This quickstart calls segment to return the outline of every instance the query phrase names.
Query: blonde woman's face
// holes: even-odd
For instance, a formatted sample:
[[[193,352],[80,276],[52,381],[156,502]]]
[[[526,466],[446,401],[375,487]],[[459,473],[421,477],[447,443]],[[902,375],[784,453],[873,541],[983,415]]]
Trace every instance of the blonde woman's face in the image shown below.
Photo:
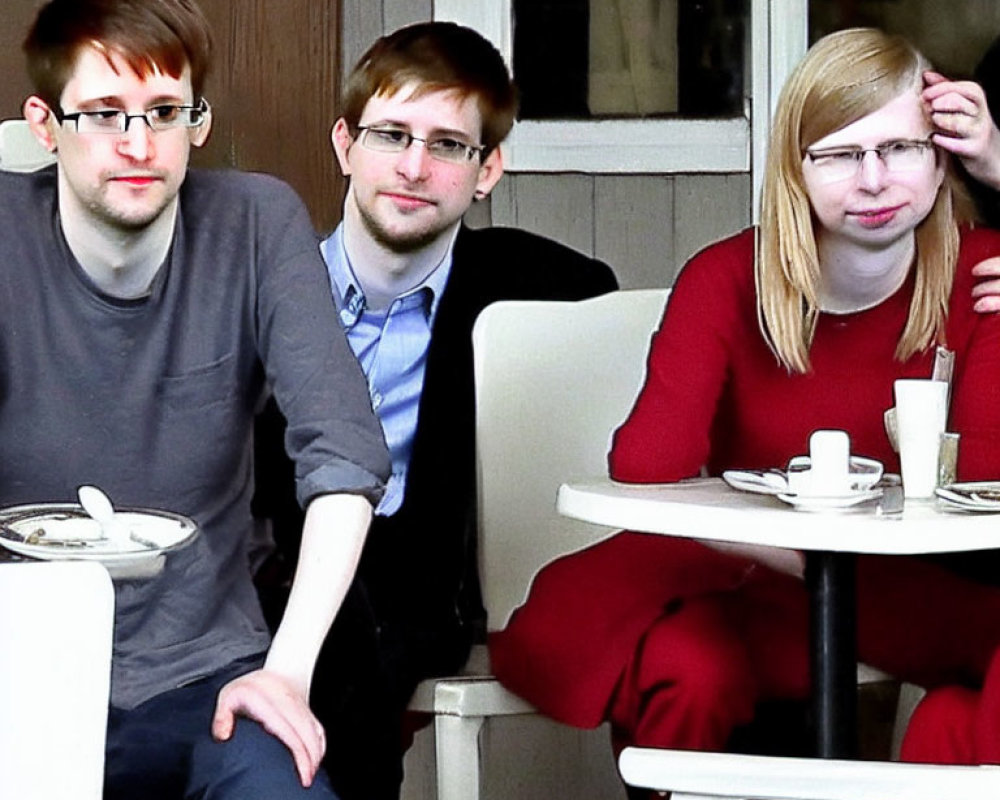
[[[931,134],[931,126],[917,91],[908,90],[874,112],[822,138],[809,146],[802,164],[804,182],[817,226],[817,238],[841,237],[852,242],[872,247],[888,246],[909,235],[931,211],[944,177],[944,160],[935,153],[933,146],[920,146]]]

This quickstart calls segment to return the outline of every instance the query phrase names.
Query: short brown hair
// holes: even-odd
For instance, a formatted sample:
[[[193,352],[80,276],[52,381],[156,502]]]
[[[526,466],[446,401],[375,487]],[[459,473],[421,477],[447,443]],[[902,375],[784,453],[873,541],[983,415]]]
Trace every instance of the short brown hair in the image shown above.
[[[121,56],[139,76],[145,77],[157,70],[178,79],[186,66],[190,68],[195,100],[201,97],[212,54],[212,40],[207,20],[194,0],[51,0],[40,9],[23,45],[27,63],[27,70],[37,95],[51,107],[56,108],[73,69],[80,50],[87,46],[96,46],[109,60],[112,53]]]
[[[359,60],[349,76],[344,95],[342,116],[352,129],[358,125],[365,106],[376,95],[391,96],[408,83],[418,83],[415,97],[437,91],[454,91],[461,97],[475,97],[482,120],[482,141],[485,156],[499,145],[510,131],[517,108],[517,93],[503,59],[492,44],[475,31],[451,22],[427,22],[403,27],[377,40]]]

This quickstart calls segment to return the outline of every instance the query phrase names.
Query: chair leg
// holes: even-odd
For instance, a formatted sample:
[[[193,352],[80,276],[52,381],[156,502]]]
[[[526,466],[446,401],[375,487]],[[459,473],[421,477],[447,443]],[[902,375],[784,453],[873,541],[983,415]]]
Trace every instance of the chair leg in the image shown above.
[[[902,743],[910,718],[926,692],[922,687],[903,682],[900,687],[897,711],[893,729],[891,751],[892,760],[898,760]]]
[[[461,717],[438,713],[435,717],[435,738],[437,781],[437,800],[480,800],[482,779],[479,743],[479,734],[485,721],[484,717]]]

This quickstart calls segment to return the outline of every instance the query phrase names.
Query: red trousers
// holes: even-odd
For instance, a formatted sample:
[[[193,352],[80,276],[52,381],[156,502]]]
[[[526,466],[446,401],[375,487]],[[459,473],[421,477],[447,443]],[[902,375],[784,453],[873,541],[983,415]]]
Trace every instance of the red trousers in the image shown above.
[[[734,727],[750,721],[759,700],[807,697],[809,692],[808,603],[801,582],[760,568],[736,591],[687,598],[665,612],[646,632],[624,672],[615,693],[609,715],[620,740],[644,746],[722,750]],[[979,684],[1000,638],[1000,591],[966,582],[934,566],[911,559],[888,557],[860,558],[858,565],[858,651],[860,660],[925,687],[954,683]],[[1000,732],[1000,668],[996,668],[996,685],[991,693],[978,694],[977,720],[991,699],[995,732]],[[970,706],[968,690],[943,688],[935,705],[957,705],[964,713]],[[923,751],[928,760],[953,761],[953,750],[936,746]],[[993,752],[1000,757],[1000,739],[994,738]]]
[[[746,564],[686,540],[626,533],[549,565],[538,577],[525,606],[518,610],[505,631],[491,637],[496,673],[503,682],[548,714],[571,724],[591,725],[610,718],[620,745],[722,750],[735,726],[750,721],[759,700],[805,698],[810,689],[808,597],[802,582],[760,567],[739,583]],[[860,660],[921,686],[980,685],[1000,638],[1000,590],[974,583],[926,562],[900,556],[862,556],[857,559],[858,653]]]
[[[903,760],[932,763],[977,764],[1000,764],[1000,654],[996,654],[991,663],[981,690],[958,686],[947,686],[930,690],[915,711],[903,742],[901,756]]]
[[[609,710],[617,745],[722,750],[734,727],[751,722],[757,700],[779,698],[805,698],[809,693],[808,608],[803,601],[800,581],[757,569],[739,590],[686,598],[666,610],[646,632],[623,673]]]

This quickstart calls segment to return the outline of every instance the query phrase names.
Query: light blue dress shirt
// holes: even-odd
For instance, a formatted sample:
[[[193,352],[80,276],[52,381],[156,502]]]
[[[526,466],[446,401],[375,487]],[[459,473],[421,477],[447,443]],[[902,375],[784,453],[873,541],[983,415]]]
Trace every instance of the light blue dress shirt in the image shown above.
[[[367,378],[372,405],[381,422],[392,461],[392,474],[376,513],[385,516],[394,514],[402,504],[415,433],[433,320],[451,269],[452,253],[451,248],[441,263],[423,283],[393,301],[387,308],[376,311],[367,308],[364,294],[353,272],[343,241],[343,225],[319,245],[328,270],[334,299],[349,342]]]

